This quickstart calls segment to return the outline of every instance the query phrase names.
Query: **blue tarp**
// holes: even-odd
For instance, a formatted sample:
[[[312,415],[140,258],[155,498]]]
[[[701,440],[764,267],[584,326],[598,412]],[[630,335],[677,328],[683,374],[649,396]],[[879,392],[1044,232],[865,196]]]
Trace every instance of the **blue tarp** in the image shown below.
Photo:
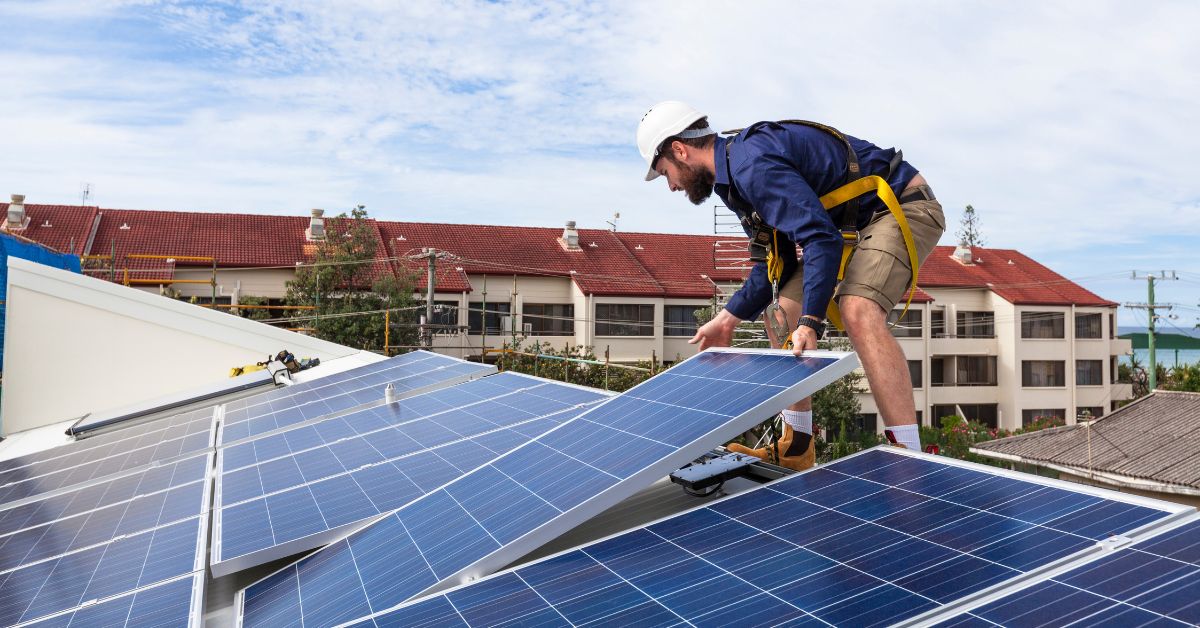
[[[6,317],[8,257],[17,257],[45,265],[78,273],[82,270],[79,256],[55,252],[38,244],[26,242],[6,234],[0,234],[0,289],[3,295],[3,301],[0,301],[0,372],[3,366],[3,346],[4,328]]]

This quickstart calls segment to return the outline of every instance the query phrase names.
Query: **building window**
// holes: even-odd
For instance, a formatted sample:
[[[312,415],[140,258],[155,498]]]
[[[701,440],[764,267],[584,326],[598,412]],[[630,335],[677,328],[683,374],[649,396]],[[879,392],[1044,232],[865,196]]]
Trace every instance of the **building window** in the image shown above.
[[[667,305],[664,311],[664,336],[680,336],[693,337],[697,331],[698,325],[694,312],[702,306],[690,305]]]
[[[941,310],[932,310],[930,323],[931,327],[931,338],[943,338],[946,336],[945,323],[945,313]]]
[[[1077,314],[1075,317],[1075,337],[1078,339],[1099,339],[1103,337],[1102,332],[1102,317],[1098,312],[1093,314]]]
[[[511,330],[502,328],[502,319],[508,316],[510,312],[510,303],[486,303],[486,316],[487,334],[493,334],[510,333]],[[470,309],[468,315],[469,334],[478,335],[483,333],[484,303],[470,303]]]
[[[997,386],[997,358],[993,356],[956,356],[956,385],[963,386]]]
[[[1077,407],[1077,419],[1083,421],[1095,419],[1102,417],[1104,414],[1104,410],[1102,406],[1096,406],[1094,407]]]
[[[1027,427],[1034,422],[1045,423],[1063,424],[1066,413],[1065,409],[1027,409],[1022,411],[1022,426]]]
[[[1022,362],[1022,387],[1060,387],[1065,386],[1065,362],[1049,360],[1027,360]]]
[[[877,433],[878,429],[877,422],[877,413],[861,413],[857,415],[856,420],[852,426],[850,426],[852,434],[855,433]]]
[[[595,327],[597,336],[654,336],[654,305],[646,304],[596,304]]]
[[[958,338],[995,338],[994,312],[958,312],[956,316],[956,323],[957,327],[956,334]]]
[[[976,421],[994,430],[998,424],[998,404],[947,404],[945,405],[933,405],[932,410],[932,417],[935,425],[941,426],[945,417],[960,416],[969,421]]]
[[[937,387],[949,385],[953,385],[953,372],[946,369],[953,368],[953,358],[941,357],[932,357],[930,361],[931,365],[931,386]]]
[[[918,389],[922,388],[922,361],[918,360],[908,360],[907,362],[913,389]]]
[[[1119,382],[1119,375],[1118,357],[1114,355],[1115,356],[1110,356],[1110,378],[1114,384]],[[1121,383],[1130,383],[1128,382],[1120,382]]]
[[[921,310],[914,309],[910,309],[901,316],[902,310],[892,310],[888,317],[888,321],[889,325],[895,324],[891,328],[891,332],[894,337],[903,338],[918,338],[922,337],[922,321],[923,319]]]
[[[1099,386],[1103,384],[1103,379],[1102,375],[1103,367],[1103,360],[1076,360],[1076,386]]]
[[[1060,312],[1034,311],[1035,312],[1025,311],[1021,313],[1021,338],[1026,339],[1064,339],[1064,313]]]
[[[1113,339],[1117,338],[1117,329],[1115,319],[1115,314],[1110,313],[1108,317],[1109,319],[1109,338]]]
[[[522,324],[529,326],[530,335],[549,336],[569,336],[574,335],[574,306],[570,304],[524,304],[522,310]]]

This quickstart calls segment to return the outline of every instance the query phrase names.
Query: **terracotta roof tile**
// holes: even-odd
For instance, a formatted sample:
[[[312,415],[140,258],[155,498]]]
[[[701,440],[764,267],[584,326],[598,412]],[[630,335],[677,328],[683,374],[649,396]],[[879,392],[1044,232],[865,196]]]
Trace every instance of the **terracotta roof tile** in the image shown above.
[[[919,285],[926,288],[949,287],[974,287],[988,289],[1015,305],[1057,305],[1116,306],[1116,303],[1102,298],[1015,250],[972,247],[973,264],[965,265],[952,258],[954,247],[940,246],[924,261],[919,274]]]
[[[38,205],[25,204],[26,215],[29,219],[29,226],[17,234],[59,251],[78,255],[82,254],[99,208],[91,206]],[[0,220],[7,215],[8,203],[0,203]]]

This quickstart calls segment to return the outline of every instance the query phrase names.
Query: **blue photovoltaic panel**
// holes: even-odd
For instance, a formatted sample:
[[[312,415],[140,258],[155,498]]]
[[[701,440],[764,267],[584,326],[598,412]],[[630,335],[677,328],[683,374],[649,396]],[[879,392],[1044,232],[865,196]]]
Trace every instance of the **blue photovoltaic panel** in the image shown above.
[[[201,621],[199,614],[205,575],[201,572],[196,574],[138,590],[73,609],[47,619],[20,625],[41,628],[91,628],[99,626],[115,628],[121,626],[144,628],[199,626]]]
[[[431,588],[475,574],[486,575],[662,477],[683,464],[837,379],[856,366],[852,354],[821,354],[799,358],[783,352],[711,350],[691,358],[436,491],[431,492],[372,525],[243,590],[243,621],[250,626],[305,622],[321,626],[350,620],[395,606]]]
[[[202,480],[106,507],[0,536],[0,572],[5,571],[91,546],[108,542],[118,536],[132,534],[202,514],[206,482]]]
[[[417,391],[449,385],[496,372],[493,366],[469,362],[422,351],[419,351],[308,382],[297,384],[226,404],[220,435],[220,444],[226,445],[279,430],[364,404],[383,401],[385,385],[392,384],[397,395],[407,395]]]
[[[329,540],[322,535],[399,507],[505,453],[585,411],[585,406],[608,397],[601,393],[514,374],[501,374],[434,393],[373,409],[303,428],[315,433],[290,440],[291,446],[318,444],[290,455],[287,440],[277,446],[284,456],[224,473],[221,477],[219,535],[214,540],[213,572],[218,576],[321,545]],[[354,422],[365,413],[392,427],[357,436],[334,440],[341,431],[326,432],[323,446],[319,428],[329,423]],[[436,408],[433,414],[417,415],[411,407]],[[456,396],[461,407],[440,410]],[[277,437],[268,437],[245,445],[249,445]],[[434,395],[441,400],[423,399]]]
[[[74,466],[73,461],[94,461],[108,456],[115,452],[130,451],[184,438],[194,437],[198,434],[211,434],[213,410],[209,408],[183,413],[91,437],[26,455],[0,461],[0,484],[6,483],[8,474],[17,472],[22,468],[28,469],[20,473],[25,478],[38,474],[27,470],[35,464],[55,462],[58,469]]]
[[[102,507],[130,501],[140,496],[153,494],[171,488],[203,479],[211,465],[210,456],[198,456],[173,463],[150,467],[138,473],[122,476],[9,508],[0,510],[0,534],[7,534],[57,520],[82,514]]]
[[[506,621],[518,624],[577,625],[594,622],[610,625],[826,625],[871,626],[899,622],[1013,578],[1094,545],[1110,532],[1127,532],[1175,513],[999,475],[984,469],[878,448],[614,537],[531,564],[365,620],[361,625],[393,626],[400,625],[492,626]]]
[[[76,552],[0,574],[0,625],[10,625],[37,619],[79,606],[90,600],[106,598],[203,569],[203,531],[207,522],[207,517],[197,517],[166,526],[117,539],[107,544]]]
[[[1099,559],[945,622],[942,626],[1033,626],[1078,624],[1083,625],[1122,625],[1191,626],[1200,625],[1200,521],[1194,521],[1109,554]]]
[[[208,405],[216,405],[217,397],[226,396],[256,388],[274,385],[274,378],[270,370],[261,370],[231,378],[227,378],[196,388],[141,402],[113,410],[88,414],[68,429],[69,434],[78,435],[106,428],[119,428],[120,424],[151,415],[190,405],[194,406],[207,400],[214,400]]]
[[[78,453],[37,462],[10,470],[0,475],[0,504],[15,502],[53,491],[57,491],[117,474],[129,472],[144,466],[154,464],[160,465],[182,458],[200,454],[213,447],[215,423],[212,409],[205,409],[190,422],[174,430],[162,430],[109,443],[101,447],[90,447]],[[168,440],[158,438],[169,434],[184,434]]]

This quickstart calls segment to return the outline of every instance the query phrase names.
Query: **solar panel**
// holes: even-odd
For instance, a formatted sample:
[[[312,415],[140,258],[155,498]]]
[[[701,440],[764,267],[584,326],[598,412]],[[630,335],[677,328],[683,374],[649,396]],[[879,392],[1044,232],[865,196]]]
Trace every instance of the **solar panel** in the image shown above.
[[[370,403],[379,404],[383,402],[385,385],[392,384],[398,398],[449,386],[494,373],[496,367],[421,351],[417,351],[312,381],[296,384],[225,404],[217,441],[222,445],[230,445],[242,440],[258,437]]]
[[[1193,519],[1178,527],[1106,554],[1099,559],[1037,583],[1017,593],[1007,595],[938,625],[945,626],[995,625],[1016,626],[1045,625],[1131,625],[1192,626],[1200,624],[1200,520]]]
[[[965,463],[881,447],[716,502],[402,607],[365,618],[359,626],[410,625],[582,624],[592,622],[620,625],[880,625],[896,623],[1096,549],[1097,541],[1112,532],[1130,534],[1163,525],[1189,509],[1081,488],[1077,489]]]
[[[198,409],[79,440],[60,446],[0,461],[0,483],[6,473],[38,463],[57,461],[64,466],[70,466],[62,459],[80,457],[85,452],[94,459],[105,457],[108,451],[115,449],[127,450],[140,448],[157,443],[211,432],[212,409]]]
[[[67,430],[70,435],[80,435],[106,429],[119,427],[123,424],[156,414],[218,398],[274,385],[274,380],[270,370],[261,370],[207,384],[203,386],[140,402],[104,412],[90,413],[79,420]]]
[[[206,547],[205,536],[208,520],[204,515],[149,530],[113,539],[109,542],[28,565],[0,574],[0,624],[7,625],[36,620],[52,614],[88,604],[92,600],[100,600],[202,570]]]
[[[57,520],[79,515],[107,506],[123,503],[203,479],[211,466],[211,458],[207,456],[198,456],[173,463],[145,468],[137,473],[117,477],[48,497],[43,497],[17,506],[0,509],[0,534],[6,534],[48,523]]]
[[[494,571],[662,477],[692,459],[841,377],[856,366],[854,354],[818,353],[800,359],[783,352],[726,349],[703,352],[453,482],[422,497],[368,527],[248,587],[239,594],[244,625],[301,622],[324,625],[350,620],[396,605],[439,586],[447,586]]]
[[[53,616],[20,625],[47,628],[53,626],[59,628],[104,626],[108,627],[129,626],[141,628],[191,626],[202,625],[204,572],[197,573],[105,599],[84,606],[76,607]]]
[[[326,544],[350,528],[365,523],[372,517],[396,509],[585,411],[585,407],[608,397],[603,393],[517,374],[505,373],[290,431],[223,450],[213,550],[212,571],[217,577]],[[372,427],[371,431],[357,432],[356,427]]]
[[[105,442],[98,446],[87,446],[88,440],[82,441],[80,450],[20,466],[0,473],[0,504],[16,505],[43,495],[52,494],[118,474],[129,473],[147,465],[160,465],[200,454],[214,447],[215,429],[214,409],[208,408],[169,419],[170,427],[132,435],[122,439],[113,439],[119,432],[104,435]],[[64,450],[73,446],[69,445],[55,449]]]

